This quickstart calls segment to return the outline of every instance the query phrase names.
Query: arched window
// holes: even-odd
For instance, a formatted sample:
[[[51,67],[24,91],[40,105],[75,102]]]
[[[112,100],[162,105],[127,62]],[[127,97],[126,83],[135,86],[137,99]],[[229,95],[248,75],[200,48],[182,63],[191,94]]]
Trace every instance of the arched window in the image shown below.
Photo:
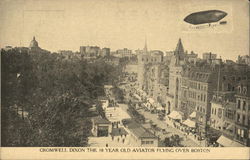
[[[247,92],[247,88],[245,86],[243,89],[243,94],[245,94],[246,96]]]
[[[246,110],[246,101],[243,101],[243,110]]]
[[[241,87],[239,85],[238,90],[238,92],[241,93]]]

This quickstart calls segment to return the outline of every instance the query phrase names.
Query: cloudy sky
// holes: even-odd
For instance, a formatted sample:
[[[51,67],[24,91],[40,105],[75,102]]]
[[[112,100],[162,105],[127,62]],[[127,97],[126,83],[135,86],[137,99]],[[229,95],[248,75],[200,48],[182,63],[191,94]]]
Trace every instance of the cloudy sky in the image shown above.
[[[229,0],[166,0],[49,0],[0,0],[0,48],[7,45],[18,46],[28,46],[33,36],[35,35],[40,47],[52,51],[56,51],[62,49],[67,49],[77,51],[81,45],[96,45],[102,47],[110,47],[112,51],[121,48],[128,48],[133,49],[143,48],[146,36],[147,38],[148,48],[152,50],[157,49],[164,51],[174,50],[179,37],[182,39],[184,47],[188,52],[192,50],[200,55],[205,52],[215,52],[223,58],[234,59],[239,55],[244,55],[249,54],[249,6],[247,1]],[[199,29],[189,29],[190,25],[186,24],[183,20],[190,13],[210,9],[217,9],[225,11],[229,14],[225,17],[228,22],[226,26],[218,26],[213,28]]]

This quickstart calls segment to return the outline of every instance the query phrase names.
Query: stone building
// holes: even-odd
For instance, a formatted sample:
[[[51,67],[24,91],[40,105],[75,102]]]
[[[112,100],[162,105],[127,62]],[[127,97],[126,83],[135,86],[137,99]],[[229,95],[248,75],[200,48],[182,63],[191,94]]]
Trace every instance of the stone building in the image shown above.
[[[214,54],[210,52],[208,53],[203,53],[202,58],[204,59],[202,60],[216,59],[217,55],[218,54]]]
[[[100,55],[100,56],[104,57],[108,56],[109,58],[110,54],[110,48],[102,48]]]
[[[147,46],[146,42],[143,51],[143,53],[138,55],[138,79],[139,89],[147,90],[146,78],[147,75],[145,75],[151,65],[156,65],[161,63],[163,58],[163,53],[160,51],[148,51]],[[153,70],[154,72],[154,69]]]
[[[100,55],[101,51],[100,47],[96,46],[80,46],[80,54],[84,55],[84,57],[96,57]]]
[[[169,89],[166,96],[167,109],[167,113],[169,113],[175,110],[180,110],[179,107],[179,103],[180,99],[179,95],[181,94],[181,79],[182,75],[181,74],[183,70],[183,66],[185,63],[185,56],[184,49],[180,38],[179,40],[176,47],[174,54],[171,58],[170,64],[169,67]]]
[[[246,146],[250,147],[250,75],[248,71],[247,79],[241,80],[238,85],[237,90],[237,92],[235,96],[236,98],[236,110],[235,129],[235,140]]]

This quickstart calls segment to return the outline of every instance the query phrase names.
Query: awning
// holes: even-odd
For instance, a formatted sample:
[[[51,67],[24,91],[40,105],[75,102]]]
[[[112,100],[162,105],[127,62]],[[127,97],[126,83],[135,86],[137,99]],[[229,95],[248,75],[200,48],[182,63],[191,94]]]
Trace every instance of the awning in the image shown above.
[[[222,135],[222,137],[221,135],[217,141],[217,143],[218,143],[223,146],[226,147],[245,147],[245,146],[237,142],[226,137]]]
[[[195,111],[193,112],[192,113],[189,117],[192,118],[196,118],[196,112]]]
[[[189,119],[186,120],[182,123],[185,125],[186,125],[191,128],[195,128],[196,125],[195,122]]]
[[[180,113],[176,111],[172,111],[168,116],[173,119],[182,119],[182,117]]]

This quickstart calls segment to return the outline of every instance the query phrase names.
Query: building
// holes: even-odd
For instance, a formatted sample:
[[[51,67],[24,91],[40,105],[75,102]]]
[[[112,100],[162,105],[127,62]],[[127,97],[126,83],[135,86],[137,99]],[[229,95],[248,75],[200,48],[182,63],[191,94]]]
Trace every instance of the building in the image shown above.
[[[238,58],[237,63],[241,64],[245,64],[250,65],[250,56],[249,55],[245,55],[243,56],[238,56]]]
[[[144,47],[143,52],[142,54],[137,55],[138,63],[138,79],[139,89],[147,90],[148,86],[147,85],[147,81],[146,75],[145,75],[150,67],[154,65],[159,65],[163,60],[163,52],[156,50],[152,51],[148,51],[147,46],[146,42]],[[153,71],[154,73],[154,68]]]
[[[179,39],[173,56],[172,55],[169,67],[169,87],[166,98],[167,109],[167,113],[169,114],[173,111],[175,110],[178,111],[180,110],[179,105],[180,98],[179,95],[181,95],[181,79],[182,75],[181,74],[183,70],[184,60],[185,59],[184,48],[181,39]]]
[[[80,46],[80,54],[84,55],[84,57],[96,57],[100,55],[101,51],[100,47],[96,46]]]
[[[235,132],[235,140],[244,145],[249,147],[250,145],[250,76],[248,71],[248,75],[247,79],[241,80],[238,85],[237,90],[237,92],[235,96],[236,98],[236,107]]]
[[[198,54],[195,54],[192,50],[190,54],[186,54],[186,58],[189,63],[196,63],[198,59]]]
[[[216,59],[217,55],[218,54],[214,54],[210,52],[208,53],[203,53],[202,57],[204,61],[205,60],[208,60],[213,59],[211,60]]]
[[[130,58],[134,55],[132,55],[132,50],[125,48],[124,49],[120,49],[116,51],[116,56],[121,58],[126,57]]]
[[[110,134],[112,130],[111,122],[103,118],[98,116],[99,117],[96,117],[92,118],[92,132],[95,137],[108,137]]]
[[[158,137],[156,136],[147,129],[143,127],[139,124],[132,120],[127,124],[125,126],[129,132],[130,138],[130,142],[131,146],[138,147],[158,147]]]
[[[50,52],[39,47],[38,42],[36,40],[35,35],[30,43],[28,52],[30,53],[28,54],[37,54],[42,53],[40,54],[46,53],[50,53]]]
[[[100,56],[104,57],[109,56],[110,56],[110,48],[102,48]]]

